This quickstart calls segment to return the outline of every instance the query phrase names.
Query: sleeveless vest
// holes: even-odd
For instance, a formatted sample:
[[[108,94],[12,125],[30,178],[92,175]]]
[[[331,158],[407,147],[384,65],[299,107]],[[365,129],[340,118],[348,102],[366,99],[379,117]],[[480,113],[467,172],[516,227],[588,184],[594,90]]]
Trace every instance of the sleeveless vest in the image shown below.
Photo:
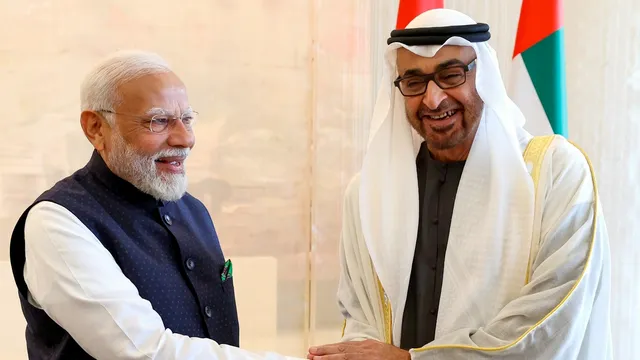
[[[232,277],[223,282],[221,278],[225,261],[213,223],[204,205],[188,193],[176,202],[157,201],[110,171],[98,153],[94,151],[89,163],[45,192],[22,214],[13,231],[10,248],[10,259],[23,313],[27,322],[26,336],[29,359],[92,359],[76,342],[43,311],[29,303],[27,286],[23,276],[25,257],[24,225],[29,209],[41,201],[49,201],[63,206],[76,216],[99,240],[112,255],[124,274],[137,288],[141,297],[149,301],[164,323],[172,332],[192,337],[209,338],[220,344],[239,346],[239,328]]]

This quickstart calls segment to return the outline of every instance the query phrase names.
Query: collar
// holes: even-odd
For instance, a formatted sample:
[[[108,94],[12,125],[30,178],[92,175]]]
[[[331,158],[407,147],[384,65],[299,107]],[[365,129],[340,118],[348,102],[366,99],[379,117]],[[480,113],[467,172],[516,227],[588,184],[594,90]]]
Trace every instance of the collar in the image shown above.
[[[463,168],[466,162],[465,160],[452,162],[444,162],[434,159],[431,154],[427,147],[426,141],[422,141],[419,151],[416,158],[416,164],[428,164],[429,167],[434,167],[442,171],[451,168]]]
[[[151,210],[165,206],[165,201],[155,199],[154,197],[141,191],[129,182],[123,179],[111,171],[99,153],[95,149],[86,167],[90,174],[96,178],[107,190],[123,200],[136,206]]]

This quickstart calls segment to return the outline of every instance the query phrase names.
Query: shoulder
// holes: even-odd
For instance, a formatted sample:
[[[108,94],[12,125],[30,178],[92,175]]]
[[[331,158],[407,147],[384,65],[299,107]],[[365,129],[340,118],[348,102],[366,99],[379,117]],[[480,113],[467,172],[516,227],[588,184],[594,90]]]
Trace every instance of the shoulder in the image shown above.
[[[82,186],[82,182],[87,175],[84,171],[79,170],[74,173],[66,177],[59,180],[52,186],[47,190],[42,193],[38,198],[39,199],[51,197],[67,197],[71,196],[84,195],[89,193],[87,189]]]
[[[557,136],[554,140],[554,145],[552,149],[551,159],[553,172],[555,177],[554,182],[560,182],[564,180],[573,181],[572,179],[590,180],[595,177],[590,160],[587,153],[575,143],[568,140],[563,137]]]
[[[554,139],[547,155],[548,164],[548,180],[551,185],[551,191],[556,194],[564,196],[572,196],[574,201],[583,202],[594,202],[597,190],[596,185],[596,177],[587,153],[576,144],[560,136],[556,136]]]

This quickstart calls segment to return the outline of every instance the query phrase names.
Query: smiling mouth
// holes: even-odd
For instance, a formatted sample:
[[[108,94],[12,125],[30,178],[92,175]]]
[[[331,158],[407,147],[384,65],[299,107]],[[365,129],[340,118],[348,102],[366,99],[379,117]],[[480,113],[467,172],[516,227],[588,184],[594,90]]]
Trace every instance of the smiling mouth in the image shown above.
[[[459,111],[457,110],[450,110],[437,115],[426,115],[425,113],[424,117],[430,120],[443,120],[448,118],[454,115]]]
[[[169,156],[167,157],[162,157],[155,160],[155,163],[159,171],[171,173],[176,174],[184,174],[184,162],[186,158],[181,156]]]
[[[158,163],[169,164],[169,165],[178,166],[182,165],[182,161],[180,160],[172,160],[156,159],[158,160],[154,160]]]
[[[451,110],[432,115],[423,113],[421,119],[420,117],[422,129],[426,132],[428,127],[432,132],[443,134],[446,134],[454,128],[456,123],[461,120],[458,115],[462,114],[459,109]]]

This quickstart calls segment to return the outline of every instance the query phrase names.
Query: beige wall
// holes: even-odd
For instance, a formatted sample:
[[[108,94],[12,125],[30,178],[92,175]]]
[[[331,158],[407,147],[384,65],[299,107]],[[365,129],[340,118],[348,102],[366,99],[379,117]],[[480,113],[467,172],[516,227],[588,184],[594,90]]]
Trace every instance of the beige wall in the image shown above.
[[[0,103],[4,111],[4,140],[0,145],[0,261],[7,260],[9,234],[20,212],[42,191],[86,162],[91,149],[78,124],[78,85],[86,71],[100,57],[120,48],[142,48],[159,52],[171,62],[188,86],[193,105],[201,114],[197,145],[188,163],[191,192],[203,200],[215,222],[226,254],[244,264],[238,274],[243,346],[302,355],[307,344],[336,340],[341,326],[335,303],[335,286],[338,272],[337,249],[343,188],[359,166],[381,62],[380,55],[395,18],[397,0],[290,0],[244,1],[193,0],[188,3],[147,1],[32,0],[24,2],[0,0]],[[639,154],[635,144],[640,128],[640,5],[636,0],[584,1],[566,1],[565,27],[571,137],[589,152],[597,171],[612,243],[614,303],[613,311],[616,358],[627,359],[640,350],[634,339],[640,337],[640,289],[632,280],[640,275],[639,225],[632,222],[640,217]],[[507,82],[520,1],[448,0],[445,6],[461,10],[492,25],[492,44],[499,53],[504,78]],[[0,358],[22,359],[23,328],[0,330]],[[0,294],[0,307],[17,322],[15,300],[10,290]],[[6,262],[1,264],[2,289],[11,289]],[[252,317],[270,310],[274,316]],[[255,293],[262,295],[258,306]]]

